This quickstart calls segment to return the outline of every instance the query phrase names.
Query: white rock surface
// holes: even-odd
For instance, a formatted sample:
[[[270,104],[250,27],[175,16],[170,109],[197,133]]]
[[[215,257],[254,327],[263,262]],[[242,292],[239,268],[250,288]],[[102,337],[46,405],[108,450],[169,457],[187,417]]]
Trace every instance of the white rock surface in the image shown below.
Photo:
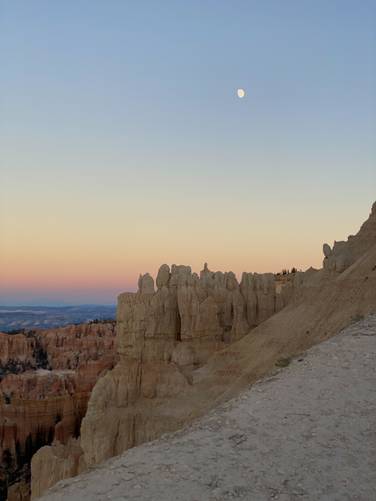
[[[376,315],[372,315],[346,329],[339,335],[313,348],[270,377],[253,386],[239,397],[216,409],[193,425],[173,434],[166,435],[160,439],[129,450],[122,455],[93,468],[81,476],[59,483],[43,497],[43,501],[120,500],[150,500],[179,501],[240,499],[258,501],[275,500],[368,501],[376,499]]]

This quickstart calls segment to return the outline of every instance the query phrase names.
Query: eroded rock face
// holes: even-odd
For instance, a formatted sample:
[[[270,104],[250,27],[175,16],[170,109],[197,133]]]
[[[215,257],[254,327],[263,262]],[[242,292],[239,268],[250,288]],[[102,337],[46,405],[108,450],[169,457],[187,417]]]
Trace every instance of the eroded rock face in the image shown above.
[[[372,207],[370,216],[366,222],[361,227],[358,234],[349,236],[347,241],[335,241],[332,249],[328,244],[324,244],[323,248],[324,256],[323,266],[325,270],[332,272],[341,273],[351,266],[354,262],[376,243],[376,201]]]
[[[49,486],[54,484],[60,480],[71,477],[79,473],[83,469],[79,467],[82,456],[82,451],[79,443],[79,439],[70,438],[66,444],[64,445],[59,442],[55,442],[52,446],[46,446],[41,448],[33,458],[31,470],[32,478],[35,479],[33,485],[32,499],[39,497],[41,493],[48,489]]]
[[[232,272],[211,272],[206,264],[200,274],[192,273],[190,266],[164,264],[160,267],[156,279],[156,287],[150,274],[140,275],[137,293],[123,293],[118,297],[117,320],[117,335],[119,362],[114,369],[98,380],[91,394],[87,412],[81,426],[80,444],[75,451],[75,459],[69,459],[69,451],[65,451],[64,461],[56,460],[62,453],[60,446],[45,447],[36,453],[32,460],[32,498],[36,497],[58,480],[76,474],[84,468],[118,454],[129,448],[158,437],[163,433],[179,428],[187,419],[190,404],[187,399],[187,408],[180,404],[179,408],[172,409],[164,403],[187,392],[193,383],[197,369],[203,366],[212,354],[245,336],[249,331],[286,306],[304,281],[304,273],[291,274],[283,280],[272,274],[243,273],[240,285]],[[54,472],[48,479],[39,480],[48,457],[54,465]],[[80,449],[82,455],[77,459]]]
[[[37,497],[58,480],[77,473],[87,466],[95,464],[120,453],[129,448],[153,439],[164,433],[178,428],[186,421],[190,403],[175,410],[165,406],[165,402],[185,393],[194,382],[195,370],[203,366],[212,354],[238,340],[258,325],[288,304],[296,290],[300,288],[304,280],[304,272],[286,276],[283,281],[273,274],[243,273],[240,285],[232,272],[211,272],[206,264],[200,274],[192,273],[190,266],[163,264],[160,268],[156,278],[156,287],[150,274],[140,275],[137,293],[123,293],[118,298],[117,321],[117,336],[119,362],[114,369],[98,380],[91,394],[87,412],[81,426],[80,442],[75,449],[75,459],[70,458],[68,449],[62,462],[60,446],[44,447],[32,457],[32,498]],[[54,466],[54,474],[39,480],[45,469],[43,463],[49,459]]]
[[[20,480],[20,481],[13,484],[8,488],[7,501],[29,501],[30,497],[30,487],[29,483],[23,480]]]
[[[32,336],[28,336],[24,334],[9,334],[0,332],[0,378],[4,377],[7,374],[22,372],[28,369],[36,368],[37,364],[36,355],[37,340]]]
[[[264,321],[285,305],[291,296],[293,284],[286,295],[276,291],[276,277],[272,274],[260,274],[244,273],[240,285],[232,272],[211,272],[206,265],[199,276],[191,271],[190,266],[163,265],[159,269],[156,280],[156,289],[152,277],[148,274],[140,276],[138,293],[122,293],[118,299],[117,317],[119,364],[96,384],[91,396],[87,413],[81,425],[81,444],[86,465],[92,465],[134,446],[181,426],[180,411],[175,413],[163,405],[166,399],[185,392],[192,383],[195,370],[204,364],[213,353],[244,336],[253,327]]]
[[[55,329],[33,331],[17,334],[0,334],[0,343],[7,348],[1,354],[2,377],[0,381],[0,474],[0,497],[5,496],[7,483],[11,485],[20,478],[27,480],[29,476],[28,468],[33,454],[42,446],[55,440],[65,444],[72,437],[78,436],[82,418],[85,414],[90,393],[97,379],[109,369],[113,367],[117,358],[115,347],[115,322],[76,325]],[[24,497],[25,486],[22,482],[10,491],[13,498],[21,492]]]
[[[165,432],[180,428],[189,413],[189,409],[172,409],[165,406],[167,400],[183,394],[192,385],[196,369],[202,366],[213,353],[244,336],[252,328],[271,316],[288,302],[294,289],[292,279],[277,290],[274,274],[260,274],[244,273],[240,285],[233,272],[211,272],[206,264],[198,277],[189,266],[175,265],[171,267],[165,264],[160,267],[156,279],[156,287],[150,274],[140,275],[137,293],[123,293],[118,297],[117,324],[119,364],[97,382],[92,392],[87,412],[81,426],[80,449],[77,444],[74,460],[66,449],[63,462],[60,446],[44,447],[32,458],[32,498],[36,497],[58,480],[77,473],[86,467],[118,454],[131,447],[153,439]],[[54,473],[47,477],[44,465],[46,461],[54,465]],[[81,449],[82,455],[77,459]]]

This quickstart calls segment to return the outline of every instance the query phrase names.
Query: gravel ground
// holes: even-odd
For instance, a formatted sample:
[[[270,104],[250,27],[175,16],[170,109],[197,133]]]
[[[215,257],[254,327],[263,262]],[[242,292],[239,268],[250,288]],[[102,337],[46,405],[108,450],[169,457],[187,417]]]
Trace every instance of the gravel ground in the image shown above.
[[[202,419],[176,433],[167,435],[156,441],[134,448],[74,479],[60,482],[44,497],[43,501],[120,500],[190,501],[242,499],[256,501],[273,500],[288,501],[292,500],[369,501],[376,500],[376,314],[349,327],[335,337],[313,348],[270,377],[254,385],[235,399],[217,408]]]

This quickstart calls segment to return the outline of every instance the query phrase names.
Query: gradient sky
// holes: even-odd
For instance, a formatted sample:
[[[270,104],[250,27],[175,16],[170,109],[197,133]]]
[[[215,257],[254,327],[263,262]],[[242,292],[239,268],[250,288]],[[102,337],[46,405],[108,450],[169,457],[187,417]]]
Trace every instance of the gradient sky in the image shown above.
[[[0,89],[0,304],[115,303],[118,292],[134,289],[140,272],[155,273],[161,263],[189,264],[198,272],[206,260],[213,270],[278,271],[286,267],[321,266],[323,242],[347,238],[367,218],[376,193],[376,1],[336,0],[237,1],[221,0],[79,1],[0,1],[0,44],[1,66]],[[236,97],[236,87],[244,87],[248,94],[242,101]]]

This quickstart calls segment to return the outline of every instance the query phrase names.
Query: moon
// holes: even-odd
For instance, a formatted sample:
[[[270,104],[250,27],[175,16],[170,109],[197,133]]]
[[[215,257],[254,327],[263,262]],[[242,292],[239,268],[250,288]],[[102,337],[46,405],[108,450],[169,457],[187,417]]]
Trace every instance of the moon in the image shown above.
[[[238,88],[237,91],[237,96],[242,99],[243,98],[245,97],[246,93],[244,89],[242,88]]]

